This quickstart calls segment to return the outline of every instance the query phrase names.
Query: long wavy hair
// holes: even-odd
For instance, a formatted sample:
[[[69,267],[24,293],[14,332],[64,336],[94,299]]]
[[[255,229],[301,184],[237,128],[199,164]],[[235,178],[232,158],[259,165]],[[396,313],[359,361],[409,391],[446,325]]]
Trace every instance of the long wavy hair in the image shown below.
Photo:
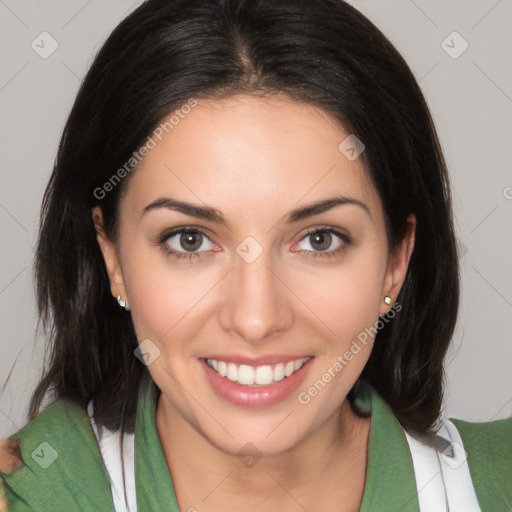
[[[43,374],[31,399],[29,419],[36,417],[45,398],[70,400],[84,407],[94,398],[96,422],[110,429],[133,433],[139,385],[150,373],[134,354],[137,340],[130,314],[122,310],[111,295],[109,281],[91,216],[93,206],[102,207],[106,234],[114,241],[118,237],[119,203],[136,167],[105,195],[96,192],[125,164],[165,118],[193,98],[222,98],[239,93],[256,94],[284,93],[293,100],[322,108],[367,146],[361,158],[383,204],[389,246],[393,248],[403,239],[406,217],[412,213],[417,219],[415,245],[404,284],[396,301],[403,307],[393,320],[379,330],[371,357],[348,397],[354,407],[354,389],[363,381],[370,383],[388,403],[403,426],[429,433],[443,406],[444,358],[456,324],[459,301],[459,269],[447,170],[431,115],[421,90],[406,62],[381,31],[355,8],[341,0],[147,0],[118,25],[100,49],[82,83],[64,129],[55,164],[42,204],[39,236],[34,267],[39,315],[48,343]]]

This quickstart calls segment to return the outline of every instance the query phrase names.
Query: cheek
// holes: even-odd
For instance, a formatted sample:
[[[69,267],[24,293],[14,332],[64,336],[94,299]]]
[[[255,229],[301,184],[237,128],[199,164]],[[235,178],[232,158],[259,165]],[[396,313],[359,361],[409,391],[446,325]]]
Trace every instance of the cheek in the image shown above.
[[[378,318],[382,291],[385,262],[378,251],[371,248],[367,250],[348,253],[346,258],[342,260],[340,264],[311,273],[303,273],[298,294],[317,317],[322,320],[330,331],[337,343],[348,343],[366,328],[375,323]]]
[[[363,370],[371,354],[379,311],[385,263],[385,259],[376,249],[354,253],[353,257],[347,258],[337,269],[327,272],[321,277],[318,273],[315,279],[308,278],[302,291],[308,298],[308,304],[312,304],[314,312],[321,319],[315,323],[320,327],[320,323],[328,327],[329,333],[323,338],[330,341],[322,346],[317,355],[316,369],[301,388],[297,396],[298,402],[303,405],[313,404],[317,421],[325,420],[346,396]],[[323,326],[321,332],[327,332]]]
[[[192,329],[197,329],[201,322],[193,322],[201,308],[201,300],[215,284],[214,276],[210,281],[210,273],[202,271],[191,272],[187,264],[177,264],[167,258],[164,253],[156,255],[154,251],[141,249],[132,252],[132,256],[123,269],[126,287],[130,302],[132,319],[137,336],[139,340],[148,338],[155,341],[162,348],[176,347],[180,345],[167,343],[167,341],[177,337],[181,339],[190,339],[193,335]]]

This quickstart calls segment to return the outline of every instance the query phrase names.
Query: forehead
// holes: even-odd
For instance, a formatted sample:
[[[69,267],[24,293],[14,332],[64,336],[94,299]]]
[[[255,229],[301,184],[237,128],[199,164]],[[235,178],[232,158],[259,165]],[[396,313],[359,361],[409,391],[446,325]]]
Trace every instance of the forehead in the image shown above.
[[[154,146],[144,158],[129,183],[124,199],[130,206],[130,210],[140,211],[152,201],[167,194],[191,202],[202,202],[220,209],[230,218],[239,217],[245,212],[252,215],[263,210],[276,211],[277,207],[286,210],[300,203],[307,203],[336,194],[352,197],[366,203],[374,213],[379,213],[380,202],[360,158],[350,161],[338,147],[350,135],[326,112],[313,106],[297,102],[283,96],[261,97],[238,95],[222,99],[197,99],[197,105],[174,117],[172,125],[167,124],[167,130],[161,129],[161,140],[153,136]]]

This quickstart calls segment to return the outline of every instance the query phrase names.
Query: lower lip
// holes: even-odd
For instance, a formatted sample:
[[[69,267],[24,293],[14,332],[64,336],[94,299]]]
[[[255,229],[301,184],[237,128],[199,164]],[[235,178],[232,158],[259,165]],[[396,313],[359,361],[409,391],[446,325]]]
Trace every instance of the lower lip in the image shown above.
[[[279,403],[293,393],[305,379],[314,358],[310,358],[301,368],[290,376],[269,386],[253,387],[245,386],[222,377],[209,366],[204,359],[200,360],[204,369],[206,377],[214,391],[221,397],[227,401],[237,406],[257,408],[266,407]]]

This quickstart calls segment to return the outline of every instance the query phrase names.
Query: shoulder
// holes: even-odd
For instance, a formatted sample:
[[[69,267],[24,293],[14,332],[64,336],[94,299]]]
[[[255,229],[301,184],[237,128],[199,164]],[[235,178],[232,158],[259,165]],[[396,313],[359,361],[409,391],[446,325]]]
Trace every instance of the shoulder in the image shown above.
[[[18,440],[24,467],[11,474],[0,474],[4,481],[10,511],[27,511],[64,510],[69,511],[88,510],[96,505],[99,510],[113,510],[109,483],[94,435],[86,411],[79,406],[68,401],[59,400],[50,405],[28,424],[9,438]]]
[[[467,456],[467,460],[475,491],[483,510],[499,511],[504,510],[508,511],[512,509],[512,417],[488,422],[470,422],[451,418],[461,437]]]
[[[465,449],[468,454],[468,464],[471,464],[471,459],[475,463],[477,462],[491,464],[497,468],[504,468],[512,469],[512,417],[488,422],[469,422],[458,419],[450,418],[457,428],[463,441]]]
[[[53,432],[56,428],[60,429],[78,425],[87,421],[86,411],[76,404],[66,400],[58,400],[49,405],[30,422],[9,438],[26,439],[42,433]]]

